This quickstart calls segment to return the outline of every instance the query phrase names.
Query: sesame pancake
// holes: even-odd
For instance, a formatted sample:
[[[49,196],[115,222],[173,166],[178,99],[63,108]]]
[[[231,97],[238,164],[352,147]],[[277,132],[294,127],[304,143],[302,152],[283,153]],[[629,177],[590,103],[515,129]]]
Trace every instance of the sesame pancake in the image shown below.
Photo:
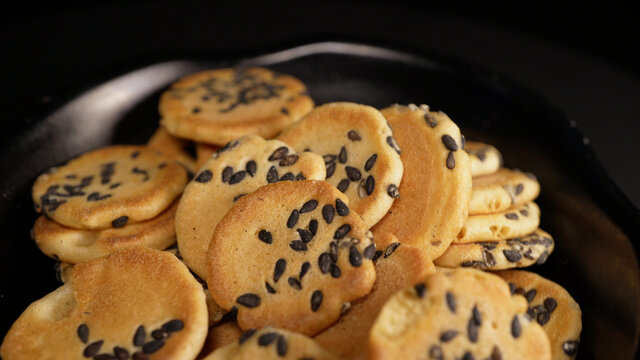
[[[377,223],[387,212],[399,194],[398,189],[402,178],[403,166],[399,156],[400,150],[385,119],[379,111],[372,107],[353,103],[338,102],[324,105],[316,108],[301,120],[283,131],[277,138],[291,146],[298,151],[311,151],[323,156],[326,166],[326,181],[337,188],[349,197],[351,208],[363,217],[366,224],[370,227]]]
[[[422,248],[432,260],[441,255],[456,237],[466,221],[471,190],[471,177],[469,161],[467,153],[459,150],[463,147],[463,138],[456,124],[443,112],[431,112],[426,104],[419,107],[413,105],[407,106],[395,105],[381,111],[394,130],[394,135],[403,151],[401,155],[404,166],[404,176],[399,188],[400,197],[395,201],[388,214],[373,228],[374,232],[394,233],[400,243]]]
[[[527,316],[539,323],[546,332],[549,338],[552,352],[552,359],[557,360],[574,359],[578,352],[580,336],[582,327],[580,307],[566,290],[561,286],[532,272],[516,270],[507,270],[494,273],[507,281],[514,296],[524,295],[528,303]]]
[[[470,141],[466,141],[464,150],[468,153],[471,165],[471,171],[472,177],[491,174],[497,171],[502,166],[503,162],[502,155],[494,146],[480,142]]]
[[[506,168],[501,168],[494,173],[473,178],[473,187],[469,211],[469,215],[493,213],[507,210],[511,207],[523,204],[532,201],[539,195],[540,189],[540,185],[533,174]]]
[[[240,198],[266,184],[278,181],[308,179],[323,180],[325,175],[324,163],[319,155],[308,152],[297,154],[283,142],[275,140],[265,140],[256,135],[249,135],[234,141],[214,154],[198,171],[186,188],[176,214],[176,229],[178,246],[187,266],[202,277],[206,278],[206,256],[214,230],[219,221]]]
[[[429,276],[426,280],[397,293],[385,304],[374,324],[370,336],[370,359],[535,359],[539,360],[550,359],[550,345],[544,330],[525,316],[526,302],[523,298],[511,296],[508,285],[496,275],[473,269],[457,269],[446,272],[437,272]]]
[[[314,105],[313,101],[307,94],[305,84],[290,75],[280,74],[264,68],[233,69],[227,68],[204,71],[189,75],[174,83],[161,97],[159,104],[159,110],[161,117],[161,125],[171,134],[178,137],[215,145],[223,145],[236,138],[249,134],[255,134],[265,138],[273,137],[286,127],[310,111]]]
[[[372,260],[376,250],[371,234],[359,215],[348,207],[348,198],[334,187],[322,181],[305,180],[280,182],[264,186],[240,199],[223,218],[215,229],[208,253],[208,284],[214,300],[225,309],[237,308],[237,324],[244,330],[271,325],[312,336],[338,320],[343,304],[357,299],[369,293],[375,280],[375,272]]]
[[[117,145],[103,148],[86,153],[61,166],[53,168],[38,177],[33,186],[32,195],[37,211],[42,212],[54,221],[65,226],[80,229],[96,229],[119,228],[125,225],[152,219],[168,208],[175,199],[179,196],[187,182],[187,171],[177,163],[146,146]]]
[[[368,340],[370,330],[378,314],[386,301],[395,293],[422,280],[435,271],[435,267],[422,250],[407,245],[394,247],[390,245],[390,247],[382,249],[384,254],[389,249],[388,255],[381,256],[375,261],[376,275],[376,281],[370,294],[363,298],[351,303],[350,308],[337,322],[314,337],[315,341],[333,353],[347,359],[366,359],[368,354]]]
[[[297,360],[304,359],[327,360],[335,360],[337,358],[318,345],[314,340],[304,335],[280,329],[267,327],[260,330],[250,329],[243,333],[238,341],[223,347],[215,351],[210,355],[202,360],[252,360],[256,359],[275,360]]]
[[[193,144],[186,140],[177,138],[169,134],[167,131],[160,127],[158,128],[147,142],[147,146],[161,152],[166,156],[176,161],[185,167],[190,171],[193,172],[197,169],[196,166],[195,160],[186,149]]]
[[[494,241],[487,241],[459,244],[452,244],[443,255],[434,260],[435,265],[449,268],[462,267],[472,267],[484,270],[499,270],[525,267],[536,264],[544,264],[554,249],[554,242],[552,237],[542,229],[537,229],[526,236]]]
[[[203,344],[207,333],[207,311],[202,287],[190,274],[187,268],[171,254],[147,248],[124,249],[101,258],[78,264],[74,268],[69,282],[29,306],[16,321],[8,332],[0,349],[0,355],[5,359],[56,359],[107,358],[140,358],[175,359],[195,358]]]
[[[204,165],[221,147],[221,146],[206,144],[202,143],[198,143],[195,145],[196,153],[196,168],[198,169]]]
[[[160,250],[166,249],[175,242],[175,231],[174,218],[178,203],[177,199],[171,206],[153,219],[126,225],[120,228],[112,228],[101,230],[83,230],[66,227],[55,222],[43,215],[37,219],[32,231],[32,235],[38,247],[45,255],[64,262],[75,263],[86,261],[106,255],[119,249],[137,247],[147,247]]]
[[[504,211],[488,214],[484,214],[470,215],[464,225],[453,244],[468,243],[479,241],[492,241],[517,237],[526,235],[532,232],[538,228],[540,220],[540,208],[533,202],[529,202],[524,204],[510,208]]]

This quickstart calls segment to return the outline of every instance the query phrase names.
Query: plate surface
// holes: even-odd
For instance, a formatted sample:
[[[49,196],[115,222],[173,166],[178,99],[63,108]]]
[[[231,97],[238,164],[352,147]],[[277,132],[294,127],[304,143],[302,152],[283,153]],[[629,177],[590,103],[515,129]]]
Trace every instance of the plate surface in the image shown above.
[[[492,143],[502,151],[506,166],[532,172],[538,176],[542,189],[538,202],[542,211],[541,226],[556,239],[556,248],[546,264],[529,268],[557,282],[566,288],[581,306],[583,313],[583,329],[578,359],[632,359],[637,350],[640,327],[640,275],[637,258],[640,235],[640,214],[604,172],[573,123],[559,110],[538,96],[495,73],[433,54],[416,54],[359,44],[327,42],[306,45],[255,57],[230,57],[221,61],[183,60],[156,63],[120,74],[107,80],[88,83],[85,91],[68,96],[68,101],[52,104],[49,109],[39,109],[30,126],[15,126],[17,133],[3,134],[2,138],[11,139],[0,144],[0,218],[5,234],[0,242],[0,336],[4,336],[13,322],[28,305],[60,286],[53,272],[54,261],[41,254],[28,234],[37,216],[30,197],[31,184],[40,173],[86,151],[115,143],[144,143],[158,125],[157,103],[161,92],[173,81],[186,74],[205,69],[235,65],[260,65],[298,77],[308,86],[311,97],[319,104],[334,101],[352,101],[382,108],[394,103],[428,103],[433,109],[445,111],[459,126],[467,139]]]

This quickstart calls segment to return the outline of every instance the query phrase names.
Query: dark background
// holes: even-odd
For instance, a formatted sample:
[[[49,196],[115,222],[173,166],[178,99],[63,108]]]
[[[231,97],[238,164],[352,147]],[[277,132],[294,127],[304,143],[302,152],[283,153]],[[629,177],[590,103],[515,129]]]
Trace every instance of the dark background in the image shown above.
[[[317,40],[351,40],[440,53],[487,67],[512,78],[544,96],[563,109],[577,124],[612,177],[636,204],[640,204],[640,173],[634,161],[640,152],[640,62],[637,19],[640,15],[639,2],[542,2],[457,1],[413,3],[399,0],[393,2],[375,1],[255,1],[233,2],[199,1],[115,1],[19,2],[9,11],[2,11],[0,26],[2,78],[0,97],[3,130],[0,141],[10,141],[13,133],[32,122],[35,114],[53,100],[93,84],[108,75],[116,75],[118,69],[186,56],[222,56],[240,51],[256,53],[287,45]]]

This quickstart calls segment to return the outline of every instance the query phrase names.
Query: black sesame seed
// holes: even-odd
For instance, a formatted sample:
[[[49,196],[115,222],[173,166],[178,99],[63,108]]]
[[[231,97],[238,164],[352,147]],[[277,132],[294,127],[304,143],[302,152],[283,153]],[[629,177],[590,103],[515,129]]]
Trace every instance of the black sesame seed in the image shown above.
[[[325,161],[325,164],[329,164],[334,162],[337,158],[337,155],[328,154],[323,156],[323,160]]]
[[[423,298],[426,292],[426,284],[422,283],[419,283],[415,285],[414,288],[418,297]]]
[[[301,207],[301,208],[299,212],[300,214],[312,211],[317,207],[318,203],[318,201],[313,199],[308,201]]]
[[[299,157],[299,156],[295,154],[291,154],[283,158],[279,163],[280,166],[290,166],[296,163]]]
[[[258,234],[258,238],[262,241],[268,244],[271,244],[272,242],[272,236],[270,232],[266,230],[262,229],[264,230],[260,230]]]
[[[436,119],[427,112],[426,112],[424,116],[425,121],[429,127],[434,128],[438,125],[438,123]]]
[[[576,354],[579,346],[579,342],[574,340],[570,340],[563,343],[562,347],[565,354],[571,356]]]
[[[365,171],[369,171],[374,165],[377,159],[377,154],[373,154],[366,162],[364,167]]]
[[[544,251],[540,256],[538,260],[537,259],[536,264],[544,264],[548,258],[549,254],[548,251]]]
[[[521,211],[520,209],[520,214],[526,217],[530,216],[529,215],[529,213],[526,209],[522,209]]]
[[[278,181],[278,176],[279,178],[278,171],[275,166],[271,166],[269,169],[269,171],[267,173],[267,182],[270,184],[275,182]]]
[[[340,198],[336,199],[336,205],[335,207],[338,214],[338,215],[343,216],[349,215],[350,211],[348,207]]]
[[[295,177],[295,179],[293,180],[297,181],[306,180],[306,178],[302,173],[298,173]]]
[[[399,198],[400,194],[399,191],[398,186],[394,184],[390,184],[387,189],[387,192],[390,197],[395,198],[393,199]]]
[[[362,256],[361,254],[355,246],[351,246],[349,252],[349,260],[351,265],[355,267],[358,267],[362,265]]]
[[[441,347],[437,345],[432,345],[430,349],[429,350],[429,359],[434,360],[444,360],[444,356]]]
[[[141,346],[144,344],[146,337],[146,333],[145,329],[143,325],[140,325],[137,329],[134,335],[133,340],[133,345],[136,346]]]
[[[93,359],[94,360],[119,360],[114,355],[108,354],[104,353],[106,354],[99,354],[94,356]]]
[[[254,308],[260,305],[261,300],[259,296],[255,294],[249,293],[242,295],[238,297],[236,301],[241,305],[245,306],[249,308]]]
[[[312,311],[315,312],[318,310],[322,303],[323,299],[323,295],[321,291],[317,290],[312,293],[312,294],[310,302]]]
[[[464,135],[462,133],[461,135],[460,141],[461,145],[461,148],[464,149],[465,149],[466,143],[466,139]]]
[[[524,184],[520,183],[519,182],[516,186],[514,191],[515,195],[517,195],[521,194],[524,190]]]
[[[152,331],[151,336],[152,338],[160,340],[165,339],[169,337],[169,333],[161,329],[157,329]]]
[[[553,298],[546,298],[543,302],[544,308],[550,313],[551,313],[556,309],[557,305],[557,301]]]
[[[312,265],[308,262],[304,262],[301,267],[299,275],[299,278],[302,279],[306,274],[309,270],[311,266]]]
[[[350,130],[347,134],[348,138],[353,141],[358,141],[362,140],[361,135],[360,137],[359,133],[354,130]]]
[[[533,301],[533,300],[537,294],[537,290],[536,289],[532,289],[528,291],[527,291],[525,295],[525,297],[529,303],[530,302]]]
[[[363,252],[364,259],[365,258],[370,260],[374,258],[376,251],[376,247],[374,243],[371,243],[371,244],[367,246]]]
[[[150,354],[154,353],[164,346],[164,341],[160,340],[152,340],[152,341],[145,343],[142,348],[142,352],[145,354]]]
[[[482,324],[482,316],[479,310],[475,304],[472,310],[472,318],[476,325],[481,326]]]
[[[140,153],[140,151],[136,151],[131,154],[131,158],[134,159],[138,157]]]
[[[475,359],[472,353],[467,351],[464,355],[463,354],[462,360],[475,360]]]
[[[194,107],[192,110],[192,113],[195,114],[202,112],[200,111],[202,110],[198,107]]]
[[[248,194],[244,193],[242,193],[237,195],[233,198],[233,202],[235,202],[239,199]]]
[[[309,230],[313,236],[315,236],[317,232],[318,228],[318,221],[314,219],[312,219],[309,223],[309,227],[308,225]]]
[[[281,113],[285,115],[289,115],[289,112],[287,108],[286,107],[282,107],[280,111],[281,111]]]
[[[446,296],[446,302],[449,309],[452,313],[455,313],[456,311],[456,300],[454,296],[451,292],[447,292],[445,298]]]
[[[521,336],[522,330],[520,322],[518,317],[516,314],[513,319],[511,325],[511,333],[514,338],[517,338]]]
[[[278,334],[274,332],[271,332],[263,334],[258,338],[258,344],[261,346],[267,346],[274,342],[277,338]]]
[[[304,243],[308,243],[312,240],[313,236],[311,232],[309,230],[303,229],[297,228],[299,229],[296,229],[301,239]]]
[[[278,148],[270,155],[271,156],[267,159],[270,161],[279,160],[283,159],[287,154],[288,156],[289,149],[285,146],[283,146]]]
[[[376,251],[372,260],[375,262],[379,257],[380,259],[380,255],[381,257],[383,253],[382,250],[376,250]]]
[[[334,263],[331,263],[330,268],[330,272],[332,277],[335,278],[339,278],[341,275],[341,271],[339,267]]]
[[[277,282],[286,269],[286,260],[282,258],[281,258],[276,261],[276,263],[274,269],[274,273],[273,278],[274,282]]]
[[[128,216],[122,216],[112,221],[112,227],[115,228],[121,228],[125,226],[128,220]]]
[[[256,329],[250,329],[246,331],[240,336],[238,341],[239,345],[241,345],[254,335],[257,331]]]
[[[326,274],[330,269],[331,264],[332,264],[331,256],[329,253],[323,252],[318,258],[318,265],[322,274]]]
[[[357,168],[349,166],[345,166],[345,171],[349,180],[353,181],[357,181],[361,179],[361,173]]]
[[[365,188],[367,195],[371,195],[373,193],[375,186],[375,180],[373,176],[371,175],[369,175],[366,180],[365,184]]]
[[[346,163],[348,157],[347,152],[345,146],[342,146],[340,151],[338,155],[338,161],[343,164]]]
[[[327,179],[333,176],[334,172],[335,174],[336,165],[335,163],[331,163],[326,169],[326,177]]]
[[[342,179],[337,186],[338,190],[339,190],[344,193],[348,188],[350,184],[349,180],[347,179]]]
[[[475,343],[478,339],[479,328],[475,321],[474,321],[473,317],[471,317],[468,322],[467,329],[467,334],[470,341]]]
[[[204,170],[194,179],[196,182],[205,183],[210,181],[212,177],[212,172],[209,170]]]
[[[401,154],[401,151],[396,141],[392,136],[388,136],[386,139],[387,142],[389,146],[393,148],[398,154]]]
[[[88,342],[89,334],[89,329],[87,325],[85,324],[81,324],[77,329],[77,334],[82,343],[86,344]]]
[[[446,342],[450,341],[456,337],[459,333],[457,330],[449,330],[442,333],[441,333],[440,337],[440,341],[442,342]]]
[[[242,181],[246,176],[246,171],[242,170],[237,172],[230,177],[229,182],[230,185],[236,184]]]
[[[103,340],[99,340],[92,343],[86,346],[83,352],[83,356],[88,358],[92,357],[97,354],[101,347],[104,341]]]
[[[119,360],[124,360],[128,359],[130,355],[127,349],[117,346],[115,346],[113,350],[114,352],[115,358]]]
[[[276,292],[274,288],[267,282],[265,282],[265,286],[268,293],[273,294],[277,293]]]
[[[300,284],[299,280],[293,277],[289,277],[288,280],[288,284],[295,289],[300,290],[302,289],[301,282]]]
[[[515,213],[509,213],[505,214],[505,217],[510,220],[518,220],[519,218],[519,216]]]
[[[298,251],[307,251],[308,249],[306,243],[300,240],[293,240],[290,244],[290,246],[293,250]]]
[[[109,188],[112,189],[116,188],[122,184],[119,182],[117,183],[112,184]]]
[[[182,330],[184,327],[184,322],[178,319],[173,319],[163,324],[161,328],[165,331],[170,333]]]
[[[277,343],[277,347],[276,345],[277,350],[277,354],[282,357],[285,356],[288,350],[288,345],[286,339],[285,340],[284,336],[280,335],[278,338]]]
[[[515,263],[521,260],[522,256],[520,252],[517,250],[503,250],[503,253],[509,262]]]
[[[322,210],[322,214],[323,218],[327,224],[331,224],[332,222],[334,217],[335,211],[332,205],[327,204],[323,206]]]
[[[548,322],[550,318],[550,314],[548,311],[544,310],[542,312],[538,313],[538,314],[536,317],[537,322],[542,326],[543,326]]]
[[[501,360],[503,359],[502,354],[498,347],[496,346],[494,346],[491,354],[489,360]]]
[[[282,176],[279,180],[280,181],[294,181],[295,179],[294,173],[288,172]]]
[[[345,237],[351,230],[351,228],[350,224],[343,224],[338,228],[334,234],[334,239],[341,239]]]
[[[454,152],[449,152],[446,159],[446,167],[449,169],[454,169],[455,167],[455,159],[453,153]]]
[[[452,151],[456,151],[458,150],[458,146],[455,140],[450,135],[444,134],[441,139],[443,144],[447,150]]]
[[[223,184],[224,183],[228,182],[233,174],[233,168],[229,166],[228,166],[224,168],[221,175],[222,179]]]
[[[257,163],[254,161],[252,160],[248,162],[245,167],[246,172],[252,177],[254,176],[257,170]]]
[[[294,209],[291,213],[287,221],[287,226],[288,228],[292,228],[297,224],[299,217],[299,211],[296,209]]]
[[[386,258],[390,256],[401,244],[397,242],[393,242],[395,243],[391,243],[385,250],[384,254],[384,258]]]

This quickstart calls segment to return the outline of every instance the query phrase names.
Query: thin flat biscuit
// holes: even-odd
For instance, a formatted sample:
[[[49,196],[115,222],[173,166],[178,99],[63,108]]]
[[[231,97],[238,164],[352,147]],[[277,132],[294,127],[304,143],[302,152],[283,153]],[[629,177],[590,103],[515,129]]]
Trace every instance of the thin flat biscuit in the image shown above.
[[[250,329],[243,333],[240,337],[238,341],[223,347],[215,351],[202,360],[252,360],[257,359],[272,360],[300,360],[304,359],[325,360],[337,360],[336,356],[332,355],[320,346],[312,339],[304,335],[280,329],[270,327],[266,327],[260,330]]]
[[[117,145],[103,148],[86,153],[61,166],[53,168],[38,177],[33,186],[32,195],[37,210],[42,212],[55,221],[66,226],[79,229],[95,229],[119,228],[125,225],[151,219],[155,217],[170,206],[173,201],[179,196],[187,182],[187,170],[150,147],[130,145]]]
[[[187,268],[171,254],[147,248],[123,249],[104,257],[78,264],[74,268],[69,282],[29,306],[13,324],[0,347],[0,356],[5,359],[43,359],[120,358],[138,358],[142,356],[165,359],[182,359],[195,358],[203,344],[207,333],[207,310],[201,285],[191,276]]]
[[[358,214],[348,208],[348,198],[334,187],[322,181],[307,180],[279,182],[261,187],[256,191],[241,198],[221,220],[215,230],[208,253],[208,285],[214,299],[224,309],[237,308],[237,323],[243,330],[271,325],[312,336],[338,320],[343,304],[357,299],[369,293],[375,280],[375,272],[372,260],[375,250],[372,235]]]
[[[264,68],[232,69],[228,68],[204,71],[187,76],[174,83],[161,97],[159,104],[159,110],[161,117],[161,125],[170,133],[178,137],[215,145],[223,145],[241,136],[253,134],[266,138],[272,138],[283,129],[303,116],[313,108],[314,102],[307,94],[306,88],[302,82],[290,75],[280,74]]]
[[[523,298],[511,296],[508,285],[498,276],[473,269],[457,269],[431,274],[426,280],[397,293],[385,304],[374,324],[370,336],[370,359],[524,359],[549,360],[551,354],[549,342],[543,329],[523,315],[527,304]]]
[[[487,214],[470,215],[464,225],[453,244],[469,243],[480,241],[493,241],[517,237],[526,235],[538,228],[540,220],[540,208],[533,202],[529,202],[522,205],[516,206],[500,212]]]
[[[453,121],[443,112],[431,112],[427,106],[405,106],[395,105],[381,111],[394,130],[394,135],[403,150],[401,156],[404,166],[403,180],[399,188],[400,197],[395,201],[388,214],[373,228],[374,232],[393,233],[401,243],[421,248],[433,259],[442,254],[456,237],[466,220],[471,192],[471,177],[469,161],[467,153],[461,150],[463,142],[459,129]]]
[[[449,268],[462,267],[472,267],[484,270],[498,270],[527,267],[536,264],[544,264],[554,249],[554,242],[552,237],[541,229],[537,229],[533,232],[525,236],[509,239],[460,244],[452,244],[443,255],[433,261],[435,265]]]
[[[206,278],[206,256],[213,233],[219,221],[240,198],[271,182],[304,179],[323,180],[325,176],[324,164],[320,156],[311,152],[296,153],[283,142],[276,140],[265,140],[256,135],[249,135],[234,141],[214,154],[198,171],[185,190],[177,211],[176,220],[177,243],[186,264],[201,277]]]
[[[533,174],[505,168],[502,168],[494,173],[473,178],[473,186],[470,204],[469,205],[469,215],[493,213],[507,210],[512,207],[517,206],[532,201],[539,195],[540,189],[540,185]]]
[[[541,325],[548,335],[551,346],[553,360],[566,360],[576,358],[580,342],[580,334],[582,329],[581,310],[577,303],[563,287],[535,273],[519,270],[506,270],[494,272],[509,284],[513,296],[524,296],[528,303],[527,316]]]
[[[100,230],[83,230],[70,228],[59,224],[44,216],[40,216],[36,221],[32,231],[32,236],[40,250],[46,255],[57,260],[68,263],[77,263],[101,257],[123,248],[144,247],[163,250],[175,243],[175,229],[174,218],[178,203],[177,199],[170,207],[155,218],[137,223],[128,224],[120,228],[115,228]]]
[[[370,330],[380,310],[388,299],[397,292],[422,280],[435,271],[435,267],[422,250],[407,245],[401,246],[390,245],[391,248],[381,248],[385,256],[381,256],[375,261],[376,275],[376,281],[370,294],[365,297],[350,304],[348,311],[334,324],[314,337],[315,341],[326,349],[330,350],[334,354],[347,359],[366,359],[368,354],[368,340]]]
[[[471,165],[471,173],[473,177],[491,174],[497,171],[502,166],[503,162],[502,155],[494,146],[480,142],[466,141],[465,150],[468,153]]]
[[[402,178],[403,166],[399,155],[400,151],[389,127],[381,113],[373,107],[348,102],[336,102],[317,107],[304,118],[283,131],[277,138],[299,151],[309,150],[322,155],[325,161],[327,173],[326,181],[335,186],[349,197],[351,208],[363,217],[366,224],[370,227],[377,223],[388,211],[395,199],[399,196],[398,189]]]

